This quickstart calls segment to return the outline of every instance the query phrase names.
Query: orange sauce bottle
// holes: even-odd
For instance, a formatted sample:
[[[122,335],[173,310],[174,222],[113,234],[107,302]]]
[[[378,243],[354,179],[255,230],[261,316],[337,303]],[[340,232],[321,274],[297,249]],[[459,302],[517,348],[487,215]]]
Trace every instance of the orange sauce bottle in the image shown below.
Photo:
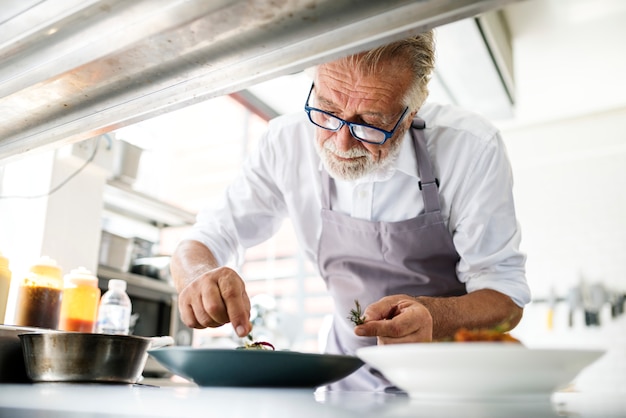
[[[99,302],[101,292],[98,286],[98,278],[87,269],[82,267],[73,270],[65,276],[59,329],[67,331],[72,331],[92,333],[95,332]]]

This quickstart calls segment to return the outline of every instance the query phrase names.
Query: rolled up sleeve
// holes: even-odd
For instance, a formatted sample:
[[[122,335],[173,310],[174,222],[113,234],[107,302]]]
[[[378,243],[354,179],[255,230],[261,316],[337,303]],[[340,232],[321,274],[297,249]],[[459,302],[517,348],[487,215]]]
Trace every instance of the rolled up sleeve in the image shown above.
[[[521,231],[516,217],[512,192],[513,182],[511,169],[505,147],[498,133],[493,137],[485,141],[482,151],[477,153],[471,164],[464,182],[460,188],[455,207],[451,213],[451,222],[454,226],[453,235],[454,243],[461,258],[457,266],[457,274],[460,281],[465,283],[468,293],[481,289],[493,289],[509,296],[521,308],[530,301],[530,292],[525,275],[525,254],[520,251]]]

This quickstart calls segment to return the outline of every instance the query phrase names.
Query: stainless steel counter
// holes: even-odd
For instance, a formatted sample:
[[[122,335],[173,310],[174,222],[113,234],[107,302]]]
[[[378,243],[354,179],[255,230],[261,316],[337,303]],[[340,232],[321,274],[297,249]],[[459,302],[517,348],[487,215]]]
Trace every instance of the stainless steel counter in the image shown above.
[[[626,417],[626,404],[624,393],[556,393],[551,397],[521,397],[517,399],[499,399],[468,401],[457,401],[450,399],[428,401],[414,400],[404,395],[356,392],[316,392],[312,390],[290,389],[202,388],[187,385],[179,386],[159,387],[143,385],[123,386],[84,384],[16,384],[12,385],[0,385],[0,417],[118,417],[123,416],[148,417],[270,417],[274,418],[335,417],[383,418],[388,417],[446,417],[456,416],[484,418],[489,417],[552,417],[565,416],[588,417]]]

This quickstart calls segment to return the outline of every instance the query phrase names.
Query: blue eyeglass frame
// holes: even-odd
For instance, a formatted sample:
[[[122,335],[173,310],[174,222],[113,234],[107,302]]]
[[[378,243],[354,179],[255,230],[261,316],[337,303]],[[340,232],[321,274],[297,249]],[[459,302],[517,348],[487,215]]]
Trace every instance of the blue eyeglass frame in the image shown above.
[[[304,109],[306,111],[311,123],[323,129],[335,132],[339,131],[344,125],[348,126],[352,136],[359,141],[376,145],[382,145],[395,134],[395,132],[408,111],[409,107],[405,107],[404,111],[391,131],[387,131],[377,127],[365,124],[349,122],[321,109],[309,106],[309,102],[312,91],[314,87],[314,83],[313,83],[308,94],[305,104]],[[375,130],[383,133],[385,136],[384,140],[377,142],[364,139],[357,137],[353,129],[354,126],[360,126]],[[319,112],[340,121],[340,125],[335,130],[318,124],[314,122],[311,116],[311,110]]]

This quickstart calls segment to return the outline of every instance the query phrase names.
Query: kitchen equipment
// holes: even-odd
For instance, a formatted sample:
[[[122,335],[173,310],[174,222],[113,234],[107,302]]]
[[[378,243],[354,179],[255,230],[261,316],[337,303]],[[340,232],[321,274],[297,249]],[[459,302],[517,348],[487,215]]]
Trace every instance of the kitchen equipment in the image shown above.
[[[570,288],[567,295],[568,311],[568,324],[570,328],[580,325],[582,326],[583,320],[577,320],[579,316],[584,315],[583,311],[582,292],[581,287],[582,286],[578,285]]]
[[[132,242],[131,265],[133,261],[139,258],[150,257],[154,255],[155,243],[146,239],[138,237],[133,237]]]
[[[27,373],[30,379],[36,382],[96,382],[133,384],[140,380],[148,355],[148,349],[159,347],[173,343],[173,339],[169,337],[157,337],[151,338],[135,336],[65,332],[53,333],[28,333],[19,335]]]
[[[16,325],[21,326],[38,327],[52,329],[56,329],[58,326],[61,307],[63,282],[61,269],[52,258],[43,255],[30,269],[27,275],[23,280],[19,287],[17,299],[17,308],[15,320]]]
[[[459,400],[476,399],[505,399],[539,395],[547,398],[557,388],[570,382],[580,371],[603,355],[604,350],[546,349],[530,349],[520,344],[495,342],[472,342],[464,343],[455,342],[451,343],[421,343],[385,345],[365,347],[357,350],[357,356],[381,373],[394,384],[408,393],[412,398],[425,399],[455,399]]]
[[[0,383],[26,383],[30,381],[26,372],[19,335],[31,332],[57,332],[57,331],[31,327],[24,327],[9,325],[0,325]]]
[[[150,257],[143,257],[135,259],[132,263],[131,272],[137,274],[165,281],[172,284],[173,282],[169,269],[171,257],[169,256],[154,256]]]
[[[133,250],[133,239],[120,236],[104,230],[101,233],[101,238],[99,256],[99,263],[100,265],[109,267],[122,272],[128,272],[130,267]]]
[[[593,284],[587,285],[583,287],[583,304],[585,312],[585,322],[587,326],[601,326],[600,317],[600,313],[604,306],[608,301],[608,297],[606,289],[602,283],[594,283]]]
[[[114,149],[114,153],[113,174],[116,179],[132,185],[136,181],[143,149],[137,146],[123,140],[117,140]]]
[[[64,285],[61,308],[61,313],[59,326],[59,330],[83,332],[94,332],[96,327],[97,314],[101,291],[98,287],[98,278],[83,266],[73,270],[64,277]]]
[[[180,347],[166,347],[149,350],[149,354],[175,374],[188,379],[201,386],[271,387],[312,388],[331,383],[347,376],[363,365],[363,361],[353,356],[305,353],[281,351],[246,349],[223,349]]]

